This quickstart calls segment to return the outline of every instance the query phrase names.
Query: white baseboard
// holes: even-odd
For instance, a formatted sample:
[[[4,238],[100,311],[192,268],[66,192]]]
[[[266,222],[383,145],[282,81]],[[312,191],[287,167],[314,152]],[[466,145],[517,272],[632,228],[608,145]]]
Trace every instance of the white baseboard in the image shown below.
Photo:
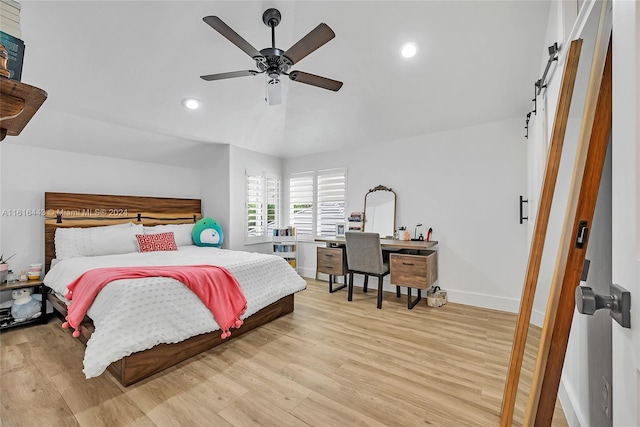
[[[513,313],[517,313],[520,307],[520,303],[518,299],[508,298],[498,296],[452,290],[445,289],[447,292],[448,301],[456,303],[491,309]]]
[[[533,310],[531,314],[531,323],[541,328],[543,327],[544,321],[545,313],[537,310]]]
[[[442,289],[447,291],[448,302],[450,302],[514,313],[518,312],[520,307],[520,303],[518,299],[475,293],[464,292],[446,289]],[[298,269],[298,272],[304,277],[328,281],[327,275],[320,273],[317,277],[315,269]],[[531,317],[531,322],[536,325],[542,327],[544,317],[544,313],[534,310]],[[363,278],[360,274],[354,277],[354,286],[358,287],[362,287],[363,283]],[[388,277],[385,278],[384,290],[390,292],[395,292],[395,286],[388,283]],[[369,283],[373,282],[373,286],[377,286],[376,281],[378,279],[372,278]],[[406,295],[406,287],[402,287],[401,292]],[[340,276],[336,280],[342,283],[342,277]]]
[[[558,397],[562,406],[565,417],[569,426],[570,427],[588,427],[589,425],[586,416],[578,409],[580,409],[577,403],[578,399],[573,388],[563,377],[561,380],[558,392]]]

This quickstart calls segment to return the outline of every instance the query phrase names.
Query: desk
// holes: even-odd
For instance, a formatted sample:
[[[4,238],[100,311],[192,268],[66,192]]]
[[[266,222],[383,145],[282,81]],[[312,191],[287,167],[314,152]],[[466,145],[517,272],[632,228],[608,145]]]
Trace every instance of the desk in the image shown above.
[[[416,250],[418,251],[425,250],[432,248],[439,243],[436,241],[407,241],[382,238],[384,239],[380,239],[382,250]],[[338,247],[347,245],[344,237],[331,236],[329,237],[320,237],[315,239],[316,242],[325,242],[327,247]]]
[[[421,300],[421,289],[430,287],[437,279],[437,253],[433,248],[439,243],[435,241],[408,241],[389,239],[380,239],[382,251],[399,252],[390,256],[390,262],[391,284],[402,286],[407,286],[407,305],[410,310]],[[329,291],[334,292],[345,287],[345,285],[333,289],[333,276],[344,275],[346,285],[346,276],[348,272],[345,247],[347,242],[344,237],[326,237],[316,238],[315,241],[325,243],[327,248],[317,248],[317,272],[329,274]],[[411,295],[413,287],[417,288],[417,298],[413,300]]]

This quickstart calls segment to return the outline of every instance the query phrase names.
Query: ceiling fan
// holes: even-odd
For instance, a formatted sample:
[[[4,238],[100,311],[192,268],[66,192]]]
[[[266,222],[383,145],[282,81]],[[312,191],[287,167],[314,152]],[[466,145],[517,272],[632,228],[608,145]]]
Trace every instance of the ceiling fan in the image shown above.
[[[328,25],[321,23],[286,51],[275,47],[275,29],[281,21],[281,14],[277,9],[271,8],[264,11],[262,19],[265,25],[271,28],[272,38],[272,46],[259,51],[234,31],[217,16],[206,16],[202,20],[254,59],[258,70],[246,70],[206,75],[200,76],[204,80],[209,81],[262,74],[266,75],[266,100],[270,105],[281,104],[281,88],[280,75],[286,75],[293,81],[311,85],[337,92],[344,84],[338,81],[297,70],[289,71],[291,66],[297,63],[311,53],[335,37],[335,34]]]

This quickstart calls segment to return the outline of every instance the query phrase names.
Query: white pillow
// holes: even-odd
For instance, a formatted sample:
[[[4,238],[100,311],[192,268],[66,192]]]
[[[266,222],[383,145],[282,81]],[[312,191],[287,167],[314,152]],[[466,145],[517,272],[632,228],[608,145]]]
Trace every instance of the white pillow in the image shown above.
[[[106,255],[138,252],[136,234],[143,234],[143,226],[130,223],[107,226],[79,228],[60,228],[56,229],[54,240],[55,241],[56,257],[58,260],[76,257]]]
[[[156,234],[168,232],[173,232],[177,246],[185,246],[194,245],[192,237],[192,231],[195,224],[191,223],[187,224],[171,224],[152,226],[144,226],[144,234]]]

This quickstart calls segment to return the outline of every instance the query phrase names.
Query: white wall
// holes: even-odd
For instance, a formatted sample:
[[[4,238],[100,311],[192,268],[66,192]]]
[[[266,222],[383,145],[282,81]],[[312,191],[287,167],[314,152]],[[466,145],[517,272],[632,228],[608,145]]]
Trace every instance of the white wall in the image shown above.
[[[201,192],[201,182],[199,170],[148,163],[22,146],[8,139],[0,144],[0,212],[6,212],[1,221],[0,236],[0,251],[6,255],[17,254],[10,262],[10,268],[17,271],[28,268],[29,263],[44,262],[44,218],[40,216],[11,216],[5,210],[44,209],[44,192],[48,191],[169,197],[200,198]]]
[[[215,218],[222,226],[225,233],[224,247],[240,250],[270,253],[272,248],[268,243],[244,246],[244,221],[245,211],[244,185],[245,169],[272,171],[279,174],[282,170],[282,159],[247,150],[226,145],[211,145],[200,148],[200,158],[205,160],[193,168],[189,168],[68,152],[25,146],[10,140],[0,145],[0,210],[39,209],[44,208],[44,192],[48,191],[169,197],[202,198],[203,215]],[[44,260],[43,236],[44,232],[43,218],[39,216],[11,216],[7,212],[0,219],[0,253],[7,255],[18,253],[11,261],[11,268],[18,271],[31,263]]]
[[[365,150],[345,150],[285,160],[285,173],[344,167],[348,169],[347,212],[363,210],[364,196],[369,189],[379,185],[390,187],[397,193],[397,226],[406,226],[413,232],[416,224],[422,223],[421,232],[433,227],[433,240],[439,240],[439,286],[447,291],[451,301],[513,312],[518,310],[527,256],[526,226],[519,224],[519,195],[526,194],[526,142],[523,131],[523,118],[372,145]],[[299,272],[307,277],[315,277],[317,243],[301,243],[298,260]]]
[[[640,123],[640,102],[640,3],[624,0],[614,0],[612,16],[613,26],[613,154],[612,158],[613,168],[613,221],[612,281],[630,290],[632,301],[632,322],[630,330],[612,322],[613,388],[614,427],[640,426],[640,329],[638,321],[638,309],[640,290],[638,260],[640,256]]]
[[[254,171],[265,171],[277,174],[282,174],[282,159],[242,148],[230,146],[229,169],[229,181],[230,195],[229,199],[230,221],[228,229],[230,234],[230,249],[254,252],[272,253],[271,243],[245,245],[244,241],[245,221],[246,216],[245,205],[245,173],[246,169]]]
[[[229,180],[229,165],[230,147],[227,145],[213,145],[203,150],[201,158],[205,160],[203,168],[200,171],[200,186],[201,188],[200,197],[202,201],[202,208],[203,216],[208,216],[215,219],[222,226],[224,236],[222,248],[229,248],[229,235],[231,212],[229,202],[230,193]]]

